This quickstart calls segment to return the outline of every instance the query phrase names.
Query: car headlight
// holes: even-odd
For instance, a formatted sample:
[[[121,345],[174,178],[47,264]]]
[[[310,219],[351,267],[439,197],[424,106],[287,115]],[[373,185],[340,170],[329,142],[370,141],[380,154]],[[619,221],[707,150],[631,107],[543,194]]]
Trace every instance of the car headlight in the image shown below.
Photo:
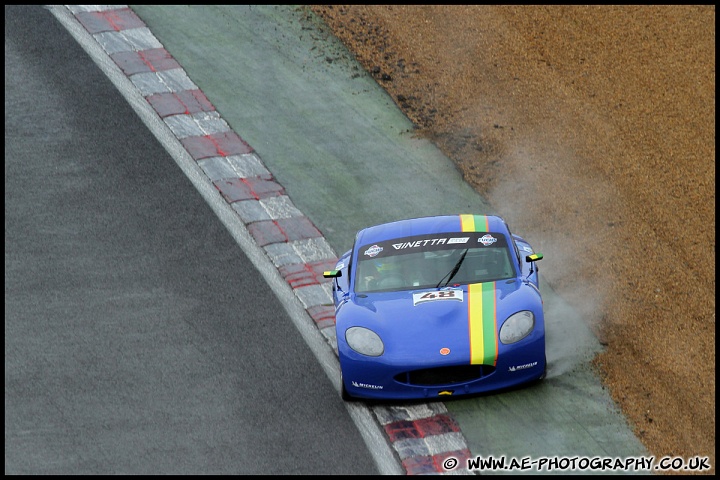
[[[521,311],[512,315],[505,321],[500,330],[500,341],[504,344],[511,344],[519,341],[526,337],[533,329],[535,321],[533,312],[528,311]]]
[[[379,356],[383,354],[384,350],[384,344],[378,335],[374,332],[366,328],[360,327],[351,327],[346,330],[345,337],[348,344],[352,349],[361,354],[369,356]]]

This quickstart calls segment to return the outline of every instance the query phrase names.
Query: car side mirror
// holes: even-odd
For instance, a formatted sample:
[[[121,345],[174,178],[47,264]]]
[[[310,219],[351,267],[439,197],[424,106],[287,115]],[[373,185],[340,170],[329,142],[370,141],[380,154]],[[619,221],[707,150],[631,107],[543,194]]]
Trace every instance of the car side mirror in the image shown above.
[[[525,258],[526,262],[530,263],[538,261],[544,258],[542,253],[534,253],[536,254],[527,255]]]

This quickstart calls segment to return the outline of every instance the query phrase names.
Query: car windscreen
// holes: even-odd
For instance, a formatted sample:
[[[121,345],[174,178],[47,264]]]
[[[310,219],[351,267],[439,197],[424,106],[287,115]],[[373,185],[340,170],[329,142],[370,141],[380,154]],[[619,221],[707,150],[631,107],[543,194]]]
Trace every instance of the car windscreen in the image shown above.
[[[355,292],[360,293],[386,291],[409,290],[496,281],[515,277],[515,269],[511,257],[507,239],[502,233],[488,232],[458,232],[407,237],[363,245],[357,251],[358,259],[355,272]]]

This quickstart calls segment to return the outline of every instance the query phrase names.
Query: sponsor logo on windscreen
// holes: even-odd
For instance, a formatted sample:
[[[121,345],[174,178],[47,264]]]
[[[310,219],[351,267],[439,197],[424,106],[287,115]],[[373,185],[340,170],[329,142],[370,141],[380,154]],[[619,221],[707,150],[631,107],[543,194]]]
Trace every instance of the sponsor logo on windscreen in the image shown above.
[[[414,241],[391,244],[395,250],[401,250],[411,248],[416,248],[430,246],[443,245],[447,243],[455,243],[453,242],[449,242],[447,238],[435,238],[431,239],[418,240]]]
[[[374,245],[370,247],[363,253],[366,255],[372,257],[374,257],[384,250],[383,249],[383,248],[377,245]]]
[[[464,244],[468,242],[469,241],[469,237],[453,237],[455,238],[450,238],[447,243],[450,244]]]
[[[486,234],[478,240],[481,243],[486,246],[488,246],[496,242],[497,240],[498,239],[489,234]]]

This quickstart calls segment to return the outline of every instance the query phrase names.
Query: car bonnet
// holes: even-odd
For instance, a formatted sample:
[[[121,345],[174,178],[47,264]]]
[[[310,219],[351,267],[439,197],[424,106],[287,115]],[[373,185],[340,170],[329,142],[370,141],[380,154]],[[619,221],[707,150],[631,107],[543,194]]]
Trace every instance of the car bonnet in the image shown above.
[[[338,334],[353,326],[362,326],[376,332],[384,342],[386,359],[393,362],[414,361],[424,358],[434,362],[438,361],[438,355],[444,357],[447,364],[465,363],[495,365],[500,348],[498,337],[499,328],[507,317],[523,309],[541,312],[541,301],[536,291],[517,279],[498,282],[490,282],[437,289],[375,293],[364,296],[356,296],[343,309],[337,320]]]

